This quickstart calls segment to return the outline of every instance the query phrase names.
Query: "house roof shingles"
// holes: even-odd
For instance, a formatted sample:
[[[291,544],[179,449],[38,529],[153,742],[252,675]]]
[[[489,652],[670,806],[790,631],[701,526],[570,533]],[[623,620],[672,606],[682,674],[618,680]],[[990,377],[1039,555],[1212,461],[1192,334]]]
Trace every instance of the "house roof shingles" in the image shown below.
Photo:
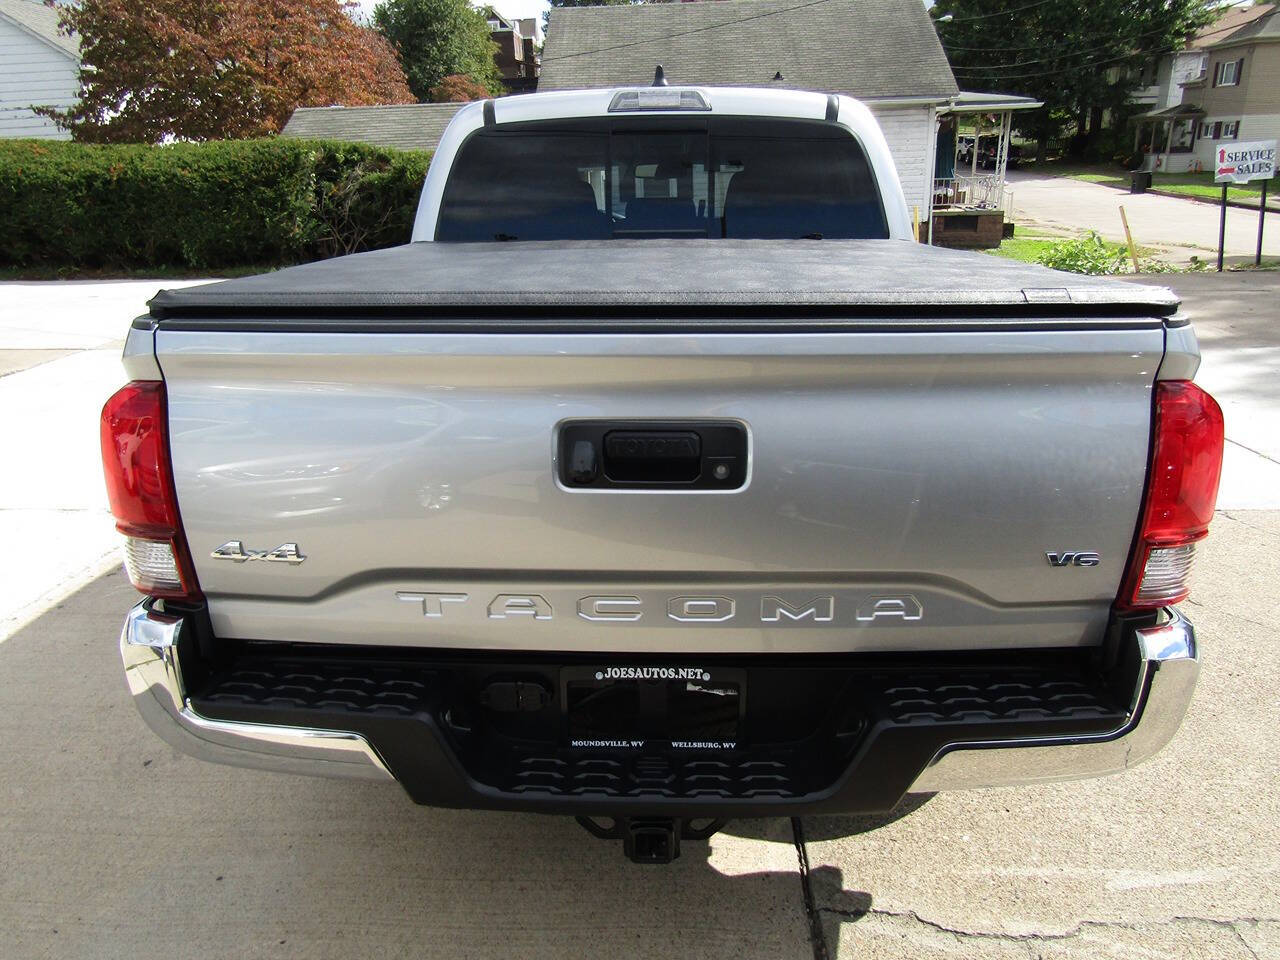
[[[435,150],[447,124],[465,103],[428,103],[363,107],[321,107],[296,109],[282,131],[283,136],[307,139],[362,142],[408,150]]]
[[[1271,41],[1280,40],[1280,16],[1276,16],[1275,11],[1271,10],[1264,14],[1254,19],[1239,29],[1209,45],[1209,49],[1216,49],[1245,43]]]
[[[1204,50],[1226,43],[1235,41],[1239,34],[1254,27],[1274,10],[1274,4],[1256,4],[1250,7],[1230,7],[1212,22],[1199,30],[1188,44],[1187,50]]]
[[[24,31],[78,61],[81,59],[78,41],[61,33],[59,29],[59,11],[36,0],[0,0],[0,15],[14,23]]]
[[[706,2],[555,8],[551,11],[538,91],[649,84],[659,62],[671,84],[780,87],[848,94],[862,99],[917,98],[948,99],[959,91],[932,22],[920,0],[718,0]]]

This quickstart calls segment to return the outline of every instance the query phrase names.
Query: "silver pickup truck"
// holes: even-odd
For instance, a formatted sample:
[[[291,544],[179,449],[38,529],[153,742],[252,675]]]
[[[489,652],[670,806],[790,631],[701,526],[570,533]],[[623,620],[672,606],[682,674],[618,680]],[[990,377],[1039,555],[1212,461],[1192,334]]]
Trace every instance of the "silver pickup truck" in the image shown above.
[[[146,597],[129,613],[120,643],[129,684],[144,719],[174,747],[209,760],[273,770],[394,780],[419,804],[571,814],[642,862],[664,862],[730,817],[889,811],[907,794],[1121,772],[1160,749],[1178,728],[1195,684],[1199,654],[1191,626],[1176,609],[1213,511],[1224,443],[1221,410],[1195,383],[1197,341],[1171,293],[916,244],[892,159],[873,117],[855,100],[818,94],[710,88],[641,88],[517,97],[465,106],[445,134],[426,181],[412,244],[158,295],[126,339],[127,385],[105,404],[101,431],[107,482],[131,580]]]

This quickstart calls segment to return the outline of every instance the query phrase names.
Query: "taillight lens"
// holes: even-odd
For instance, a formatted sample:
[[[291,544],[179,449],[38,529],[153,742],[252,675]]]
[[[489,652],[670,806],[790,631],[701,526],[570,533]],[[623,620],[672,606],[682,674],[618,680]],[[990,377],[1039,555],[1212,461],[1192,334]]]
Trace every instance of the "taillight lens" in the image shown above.
[[[182,534],[171,472],[167,428],[166,394],[162,381],[137,381],[127,384],[110,397],[102,409],[100,433],[105,479],[110,506],[118,530],[125,535],[125,567],[136,589],[151,596],[191,600],[200,599],[199,589]]]
[[[1196,542],[1206,537],[1216,502],[1223,456],[1224,424],[1220,407],[1210,395],[1190,381],[1159,381],[1155,387],[1155,427],[1149,479],[1138,536],[1116,603],[1121,610],[1150,609],[1178,602],[1187,598]]]

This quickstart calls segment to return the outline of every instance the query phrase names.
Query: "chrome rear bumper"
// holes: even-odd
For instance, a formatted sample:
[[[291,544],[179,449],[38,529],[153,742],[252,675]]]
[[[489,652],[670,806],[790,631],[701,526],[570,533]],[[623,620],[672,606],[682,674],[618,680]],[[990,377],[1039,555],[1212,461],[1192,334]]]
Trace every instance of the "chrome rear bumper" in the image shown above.
[[[1158,625],[1130,631],[1138,668],[1126,721],[1110,731],[1064,738],[951,743],[939,750],[913,781],[909,792],[926,792],[1086,778],[1123,771],[1152,756],[1173,738],[1186,711],[1198,676],[1199,662],[1193,627],[1177,610],[1165,610]],[[142,602],[129,613],[120,640],[127,679],[137,707],[148,725],[175,748],[204,760],[238,766],[304,774],[386,780],[396,779],[369,739],[353,731],[210,719],[195,710],[183,681],[180,650],[184,642],[184,621]]]
[[[150,601],[144,601],[130,610],[119,641],[127,680],[139,713],[154,732],[178,750],[207,761],[252,768],[313,775],[384,780],[394,779],[371,745],[359,733],[211,720],[193,710],[183,683],[178,651],[183,629],[182,619],[149,609]]]
[[[1058,740],[958,744],[941,751],[917,779],[911,792],[929,792],[1090,778],[1121,772],[1153,756],[1170,741],[1179,728],[1190,701],[1199,672],[1199,660],[1193,625],[1174,608],[1163,613],[1169,619],[1156,626],[1135,631],[1140,665],[1128,722],[1112,733]]]

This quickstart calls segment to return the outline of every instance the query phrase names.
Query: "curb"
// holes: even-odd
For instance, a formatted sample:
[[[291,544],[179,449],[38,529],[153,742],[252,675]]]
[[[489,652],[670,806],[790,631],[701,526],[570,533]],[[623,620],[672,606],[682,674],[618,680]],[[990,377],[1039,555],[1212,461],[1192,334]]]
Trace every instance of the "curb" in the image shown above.
[[[1212,199],[1187,195],[1159,189],[1149,188],[1144,192],[1156,195],[1211,205],[1216,207],[1221,206],[1221,198]],[[1256,212],[1260,209],[1258,204],[1249,204],[1243,201],[1228,199],[1227,206]],[[1280,207],[1269,205],[1264,209],[1269,213],[1280,213]]]

